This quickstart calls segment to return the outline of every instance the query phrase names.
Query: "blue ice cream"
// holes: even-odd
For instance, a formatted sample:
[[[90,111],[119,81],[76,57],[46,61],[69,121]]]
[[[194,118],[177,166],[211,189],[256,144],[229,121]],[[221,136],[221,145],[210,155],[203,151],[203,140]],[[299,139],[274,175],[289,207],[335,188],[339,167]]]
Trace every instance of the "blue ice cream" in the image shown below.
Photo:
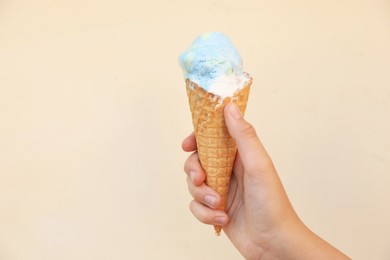
[[[248,79],[247,74],[243,73],[241,56],[235,48],[227,36],[219,32],[210,32],[202,35],[196,38],[188,50],[180,55],[179,61],[184,73],[184,77],[187,78],[196,83],[207,91],[222,97],[232,96],[234,92],[243,87],[245,83]]]

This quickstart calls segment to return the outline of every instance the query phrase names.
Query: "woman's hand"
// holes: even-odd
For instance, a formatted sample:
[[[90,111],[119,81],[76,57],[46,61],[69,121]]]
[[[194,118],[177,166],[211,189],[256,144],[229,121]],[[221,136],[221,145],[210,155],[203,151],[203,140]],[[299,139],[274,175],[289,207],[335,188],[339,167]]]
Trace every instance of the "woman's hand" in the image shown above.
[[[226,124],[231,135],[236,141],[238,150],[230,183],[226,212],[215,210],[221,202],[220,196],[204,183],[205,179],[205,174],[201,166],[196,149],[196,141],[193,133],[182,142],[182,149],[187,152],[195,151],[190,155],[185,164],[185,171],[188,175],[187,182],[189,191],[194,199],[190,205],[190,209],[195,217],[200,221],[206,224],[222,226],[225,233],[236,247],[246,259],[298,259],[339,259],[347,259],[344,255],[314,234],[302,223],[292,207],[270,157],[266,151],[252,126],[244,120],[235,104],[228,104],[224,112]]]

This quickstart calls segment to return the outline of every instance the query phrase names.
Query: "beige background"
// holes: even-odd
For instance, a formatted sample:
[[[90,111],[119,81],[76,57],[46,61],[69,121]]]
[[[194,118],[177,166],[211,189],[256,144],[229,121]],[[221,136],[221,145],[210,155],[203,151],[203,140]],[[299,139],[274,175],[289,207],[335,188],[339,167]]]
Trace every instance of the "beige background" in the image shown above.
[[[217,30],[227,33],[243,55],[245,69],[253,75],[254,83],[246,117],[254,125],[273,158],[288,193],[301,218],[316,232],[355,259],[390,259],[390,13],[390,4],[387,0],[295,1],[158,1],[0,0],[0,259],[9,260],[40,259],[242,259],[226,237],[215,238],[211,227],[197,223],[188,210],[189,197],[182,167],[187,155],[180,150],[180,142],[192,129],[183,80],[176,58],[199,33]]]

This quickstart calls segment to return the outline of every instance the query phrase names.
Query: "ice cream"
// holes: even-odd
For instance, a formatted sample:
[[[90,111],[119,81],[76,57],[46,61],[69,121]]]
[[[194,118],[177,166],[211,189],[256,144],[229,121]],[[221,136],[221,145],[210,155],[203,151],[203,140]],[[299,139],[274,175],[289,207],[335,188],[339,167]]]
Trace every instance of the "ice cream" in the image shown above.
[[[227,197],[229,185],[235,159],[237,148],[235,140],[231,137],[225,123],[224,113],[223,113],[225,105],[229,103],[236,103],[242,114],[245,112],[252,80],[249,74],[242,71],[242,64],[241,57],[230,41],[223,33],[213,32],[201,36],[197,38],[189,49],[180,56],[180,63],[183,69],[186,82],[186,88],[192,116],[192,120],[196,139],[198,156],[202,167],[206,175],[205,183],[221,195],[221,203],[217,210],[226,210]],[[214,226],[216,234],[220,235],[222,227],[218,226]]]
[[[227,36],[219,32],[210,32],[202,35],[196,38],[188,50],[180,55],[179,61],[184,73],[184,77],[199,85],[207,91],[221,97],[221,99],[231,96],[238,90],[242,88],[247,83],[248,79],[247,74],[243,73],[241,56],[235,48]]]

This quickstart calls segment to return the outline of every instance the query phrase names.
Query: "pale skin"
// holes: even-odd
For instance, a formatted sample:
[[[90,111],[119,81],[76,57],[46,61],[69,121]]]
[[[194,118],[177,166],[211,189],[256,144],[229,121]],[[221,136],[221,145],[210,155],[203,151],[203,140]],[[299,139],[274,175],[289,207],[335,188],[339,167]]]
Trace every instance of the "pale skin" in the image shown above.
[[[187,175],[187,182],[189,191],[193,198],[190,204],[190,210],[199,221],[206,224],[222,226],[225,233],[234,245],[246,259],[351,259],[312,232],[298,217],[289,200],[271,159],[258,137],[254,128],[243,119],[236,105],[230,104],[224,109],[225,120],[230,134],[236,140],[238,149],[229,190],[226,213],[215,209],[220,205],[221,198],[217,193],[205,184],[205,174],[200,164],[196,149],[196,141],[193,133],[184,140],[181,147],[187,152],[193,152],[185,162],[185,171]]]

